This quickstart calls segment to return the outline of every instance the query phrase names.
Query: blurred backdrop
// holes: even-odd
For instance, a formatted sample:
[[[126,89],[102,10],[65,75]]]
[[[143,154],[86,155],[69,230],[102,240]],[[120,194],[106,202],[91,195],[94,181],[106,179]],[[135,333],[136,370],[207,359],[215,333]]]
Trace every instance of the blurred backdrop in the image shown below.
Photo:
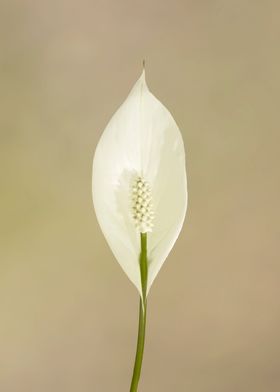
[[[91,192],[92,159],[96,144],[108,120],[125,98],[141,71],[142,59],[146,59],[147,81],[154,94],[169,108],[181,129],[186,146],[189,190],[189,207],[184,228],[176,245],[156,280],[149,297],[148,331],[140,392],[276,392],[280,391],[279,202],[279,101],[280,75],[279,24],[280,4],[276,1],[237,0],[191,1],[167,0],[118,1],[58,0],[54,1],[0,0],[0,149],[1,201],[0,308],[0,392],[128,392],[135,351],[138,314],[138,294],[115,260],[99,229],[92,205]]]

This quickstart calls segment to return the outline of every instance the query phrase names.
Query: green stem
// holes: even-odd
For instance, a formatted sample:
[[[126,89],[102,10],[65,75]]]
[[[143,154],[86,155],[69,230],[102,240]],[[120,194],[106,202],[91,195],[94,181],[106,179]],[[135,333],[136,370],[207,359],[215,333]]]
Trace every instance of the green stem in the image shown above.
[[[138,334],[137,345],[133,375],[131,383],[130,392],[137,392],[140,377],[143,358],[144,347],[145,339],[146,319],[147,303],[146,297],[147,283],[148,272],[147,253],[147,233],[141,233],[141,243],[140,264],[140,268],[142,291],[142,297],[140,297],[139,316]]]

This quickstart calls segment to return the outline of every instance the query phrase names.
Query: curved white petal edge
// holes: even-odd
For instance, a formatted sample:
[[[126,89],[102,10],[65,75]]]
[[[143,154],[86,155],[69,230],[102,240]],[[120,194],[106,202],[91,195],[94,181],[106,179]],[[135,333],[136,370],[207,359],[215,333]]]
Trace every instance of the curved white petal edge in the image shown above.
[[[93,201],[98,221],[105,237],[115,257],[129,278],[134,284],[142,296],[139,261],[140,249],[140,235],[136,228],[133,218],[131,196],[131,186],[136,177],[140,176],[148,182],[151,190],[154,211],[153,230],[147,234],[148,248],[148,278],[147,293],[173,246],[181,230],[187,207],[187,183],[185,165],[185,154],[183,140],[179,129],[171,114],[155,96],[149,91],[145,79],[145,71],[143,71],[127,98],[110,120],[101,137],[96,148],[93,163],[93,178],[92,183]]]

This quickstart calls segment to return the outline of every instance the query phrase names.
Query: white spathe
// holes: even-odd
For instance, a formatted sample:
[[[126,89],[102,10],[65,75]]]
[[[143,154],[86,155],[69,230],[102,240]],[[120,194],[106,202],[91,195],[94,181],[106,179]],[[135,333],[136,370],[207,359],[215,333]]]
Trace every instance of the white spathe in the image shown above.
[[[142,295],[139,261],[140,249],[140,234],[135,225],[132,207],[132,184],[139,176],[149,183],[152,198],[154,215],[152,232],[147,232],[148,260],[148,275],[147,294],[160,269],[172,248],[182,228],[187,206],[187,187],[184,146],[181,134],[171,114],[148,89],[145,79],[144,70],[127,98],[111,119],[103,133],[96,148],[93,164],[93,179],[92,183],[93,201],[98,221],[105,237],[112,251],[120,265]]]

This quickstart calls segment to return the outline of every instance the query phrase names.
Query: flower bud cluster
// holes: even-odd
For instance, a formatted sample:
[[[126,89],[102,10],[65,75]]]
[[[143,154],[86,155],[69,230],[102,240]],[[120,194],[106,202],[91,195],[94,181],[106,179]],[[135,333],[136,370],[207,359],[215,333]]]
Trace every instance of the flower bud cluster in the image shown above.
[[[153,227],[154,212],[153,211],[151,192],[149,185],[143,178],[137,177],[133,184],[132,189],[132,211],[133,217],[137,230],[142,233],[151,232]]]

